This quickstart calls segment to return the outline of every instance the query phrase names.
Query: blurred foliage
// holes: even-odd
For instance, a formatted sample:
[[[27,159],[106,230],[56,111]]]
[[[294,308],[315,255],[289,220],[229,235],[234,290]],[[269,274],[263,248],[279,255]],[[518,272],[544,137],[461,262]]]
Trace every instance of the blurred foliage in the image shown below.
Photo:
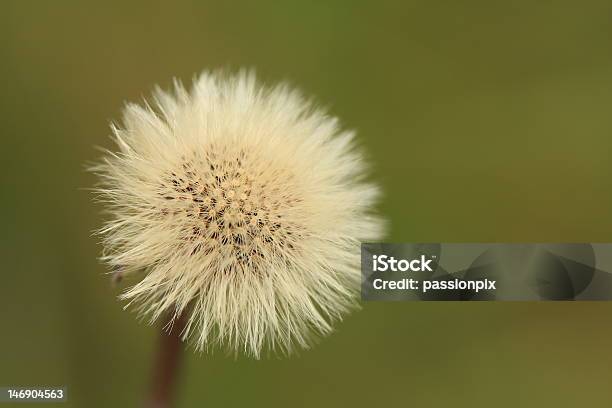
[[[123,310],[97,258],[101,248],[90,232],[101,224],[101,214],[87,190],[95,181],[83,168],[99,155],[94,146],[112,147],[107,123],[119,117],[124,100],[141,101],[157,82],[167,88],[174,76],[188,81],[202,69],[252,67],[267,81],[290,80],[340,116],[346,126],[357,129],[386,195],[380,209],[391,221],[390,241],[611,241],[612,103],[612,4],[608,1],[409,1],[219,2],[148,2],[4,1],[0,27],[2,159],[0,208],[2,271],[0,290],[0,385],[68,385],[70,407],[138,406],[148,381],[156,331]],[[274,357],[259,361],[188,351],[179,400],[181,407],[490,406],[611,406],[609,369],[612,365],[612,303],[370,303],[338,326],[338,331],[314,348],[288,360]]]

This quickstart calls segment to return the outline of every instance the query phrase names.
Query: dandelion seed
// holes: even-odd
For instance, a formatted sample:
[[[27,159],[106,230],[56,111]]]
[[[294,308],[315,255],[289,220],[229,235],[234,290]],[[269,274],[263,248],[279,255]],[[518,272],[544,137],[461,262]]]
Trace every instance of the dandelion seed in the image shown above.
[[[189,91],[176,81],[173,94],[156,89],[153,106],[126,105],[122,128],[112,126],[119,152],[108,152],[95,170],[102,181],[98,193],[112,216],[102,230],[104,250],[102,259],[112,267],[121,269],[123,276],[136,275],[142,278],[121,296],[152,321],[167,313],[188,314],[183,338],[191,337],[199,350],[217,344],[258,357],[265,348],[290,352],[297,346],[307,348],[315,336],[330,333],[333,322],[355,307],[360,281],[359,241],[379,239],[383,222],[370,211],[378,196],[378,188],[364,181],[366,169],[360,152],[353,146],[353,133],[339,129],[337,120],[314,108],[295,91],[283,85],[270,88],[259,85],[251,73],[232,75],[202,73]]]

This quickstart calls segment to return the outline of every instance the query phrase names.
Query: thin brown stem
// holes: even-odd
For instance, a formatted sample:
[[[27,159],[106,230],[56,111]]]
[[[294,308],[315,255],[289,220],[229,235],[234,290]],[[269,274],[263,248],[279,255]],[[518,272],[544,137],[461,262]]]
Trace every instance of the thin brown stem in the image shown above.
[[[147,408],[169,408],[173,406],[175,397],[175,392],[181,361],[183,345],[182,346],[181,334],[185,327],[185,315],[176,318],[171,324],[170,331],[165,328],[161,328],[157,353],[153,368],[151,388],[145,406]]]

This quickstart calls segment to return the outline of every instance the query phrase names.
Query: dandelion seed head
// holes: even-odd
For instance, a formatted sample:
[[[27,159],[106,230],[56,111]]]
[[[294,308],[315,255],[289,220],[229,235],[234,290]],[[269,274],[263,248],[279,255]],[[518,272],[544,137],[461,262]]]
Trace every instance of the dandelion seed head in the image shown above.
[[[106,152],[102,162],[94,168],[100,178],[99,196],[111,216],[99,233],[103,236],[103,260],[126,276],[136,275],[141,279],[121,296],[153,322],[166,313],[189,315],[183,337],[192,339],[199,350],[216,344],[257,357],[266,348],[290,352],[297,346],[307,348],[317,336],[330,333],[333,323],[355,306],[359,287],[360,241],[380,239],[383,222],[371,211],[379,190],[365,180],[366,170],[361,153],[354,145],[352,132],[341,130],[336,119],[313,107],[299,93],[286,86],[266,87],[258,84],[252,72],[235,74],[203,73],[189,91],[176,81],[173,93],[156,89],[152,105],[126,105],[122,126],[112,126],[118,152]]]

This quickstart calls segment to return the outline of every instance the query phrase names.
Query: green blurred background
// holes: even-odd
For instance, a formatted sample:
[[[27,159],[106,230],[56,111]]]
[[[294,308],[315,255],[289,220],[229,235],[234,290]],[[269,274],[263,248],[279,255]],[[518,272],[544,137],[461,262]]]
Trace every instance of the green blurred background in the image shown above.
[[[357,129],[386,193],[380,210],[391,219],[391,241],[612,241],[612,159],[612,4],[608,1],[433,1],[201,2],[133,2],[3,1],[0,36],[2,158],[0,211],[2,272],[0,287],[0,385],[65,385],[70,389],[68,407],[138,407],[148,383],[157,330],[137,321],[135,314],[124,311],[97,257],[102,249],[90,233],[101,224],[100,210],[87,190],[95,181],[83,166],[100,155],[93,146],[111,147],[108,122],[119,117],[124,100],[139,101],[157,84],[168,87],[173,76],[188,81],[202,69],[254,67],[265,81],[289,80],[327,106],[350,127]],[[612,303],[370,303],[338,325],[336,333],[300,356],[253,361],[219,354],[187,354],[179,391],[180,407],[363,407],[370,406],[459,407],[612,406]]]

